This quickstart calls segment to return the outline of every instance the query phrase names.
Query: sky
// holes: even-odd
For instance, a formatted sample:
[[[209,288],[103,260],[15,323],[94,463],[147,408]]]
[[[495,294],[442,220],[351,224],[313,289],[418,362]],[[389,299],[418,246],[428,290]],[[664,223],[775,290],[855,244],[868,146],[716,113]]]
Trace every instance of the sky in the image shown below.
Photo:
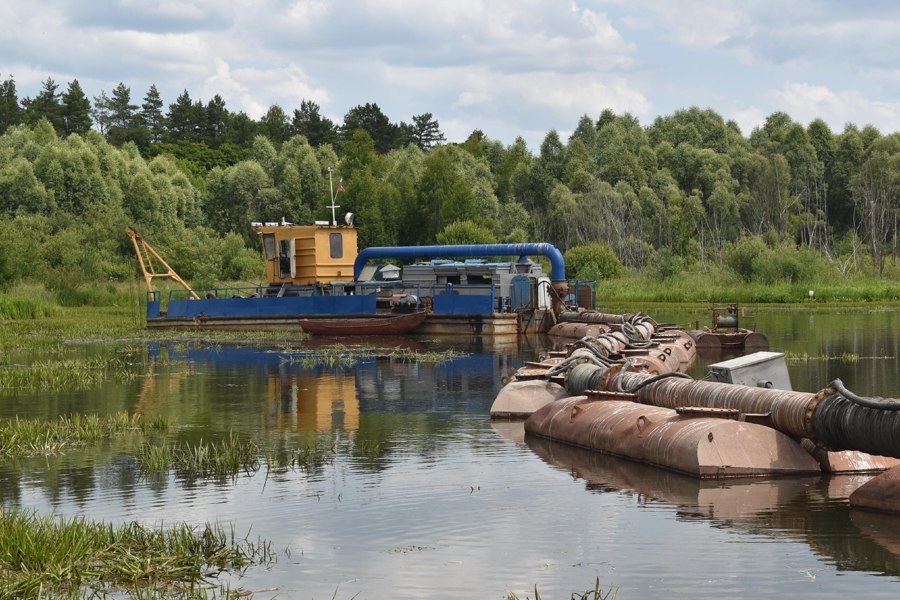
[[[804,124],[821,117],[837,133],[848,123],[871,124],[886,134],[900,130],[900,3],[888,1],[788,0],[207,0],[0,0],[0,80],[13,76],[20,98],[35,96],[48,76],[58,82],[60,93],[76,77],[89,98],[112,90],[120,81],[130,88],[133,103],[140,104],[151,84],[156,84],[167,107],[186,89],[193,100],[207,101],[219,93],[229,109],[258,118],[274,103],[291,115],[305,98],[319,104],[322,114],[340,124],[349,108],[375,102],[391,120],[411,122],[413,116],[431,112],[450,142],[463,141],[475,128],[509,145],[520,135],[534,152],[551,128],[566,138],[584,114],[596,119],[604,109],[633,114],[646,127],[656,118],[693,106],[712,109],[738,124],[745,136],[777,110]]]

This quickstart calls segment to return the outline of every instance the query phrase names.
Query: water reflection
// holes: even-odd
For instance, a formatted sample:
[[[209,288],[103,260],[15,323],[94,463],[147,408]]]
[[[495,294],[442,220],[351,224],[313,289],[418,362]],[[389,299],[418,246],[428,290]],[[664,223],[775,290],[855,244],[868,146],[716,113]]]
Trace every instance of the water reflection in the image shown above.
[[[705,520],[717,527],[769,538],[786,538],[807,543],[813,551],[839,570],[874,571],[889,575],[900,576],[900,518],[851,510],[846,500],[850,493],[868,480],[869,476],[813,477],[767,480],[738,480],[721,482],[696,479],[613,457],[561,444],[526,434],[523,442],[545,462],[585,482],[586,489],[594,492],[623,494],[636,496],[641,507],[655,506],[674,511],[677,520]],[[515,432],[508,428],[503,434],[515,437]]]

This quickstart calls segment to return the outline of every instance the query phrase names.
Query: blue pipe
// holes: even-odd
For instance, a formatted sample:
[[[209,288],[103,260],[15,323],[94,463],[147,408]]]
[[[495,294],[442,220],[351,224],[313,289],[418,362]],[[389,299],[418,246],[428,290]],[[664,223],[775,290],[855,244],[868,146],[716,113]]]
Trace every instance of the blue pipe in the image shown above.
[[[551,278],[554,283],[566,281],[564,260],[561,252],[550,243],[521,243],[516,244],[449,245],[390,247],[370,247],[359,252],[354,264],[354,280],[357,281],[367,261],[373,259],[453,258],[468,257],[512,256],[524,257],[531,255],[546,255],[551,261]]]

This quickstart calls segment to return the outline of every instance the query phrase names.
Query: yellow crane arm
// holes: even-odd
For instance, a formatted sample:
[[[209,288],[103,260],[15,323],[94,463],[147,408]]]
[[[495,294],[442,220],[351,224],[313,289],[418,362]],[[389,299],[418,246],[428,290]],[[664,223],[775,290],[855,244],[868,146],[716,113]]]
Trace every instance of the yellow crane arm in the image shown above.
[[[125,230],[126,234],[131,238],[147,285],[149,291],[153,291],[152,279],[158,277],[170,278],[182,285],[190,294],[191,298],[196,299],[200,298],[190,287],[166,262],[134,228],[129,226]],[[165,273],[157,269],[154,260],[158,262],[159,266],[165,269]]]

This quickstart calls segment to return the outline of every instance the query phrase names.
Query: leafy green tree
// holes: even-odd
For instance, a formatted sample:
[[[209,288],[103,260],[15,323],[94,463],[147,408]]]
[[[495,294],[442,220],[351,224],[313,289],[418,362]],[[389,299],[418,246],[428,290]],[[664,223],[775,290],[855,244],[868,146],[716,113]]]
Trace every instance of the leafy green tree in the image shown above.
[[[900,133],[880,139],[872,144],[853,182],[853,191],[860,227],[863,237],[868,243],[873,265],[881,276],[884,272],[884,268],[887,243],[892,239],[896,250],[897,229],[900,218],[900,140]]]
[[[10,127],[22,123],[24,118],[19,102],[15,82],[12,76],[0,83],[0,136]]]
[[[376,153],[375,142],[365,130],[357,129],[349,141],[345,142],[342,148],[339,172],[346,182],[353,182],[358,173],[368,171],[376,175],[382,174],[385,167],[385,161]],[[321,165],[325,167],[332,165]]]
[[[479,220],[476,206],[476,200],[471,188],[459,173],[446,149],[441,148],[431,153],[425,160],[424,170],[419,182],[419,194],[418,203],[422,228],[420,240],[424,242],[431,240],[447,225],[456,221],[471,220]]]
[[[260,164],[254,161],[244,161],[224,170],[217,168],[210,172],[208,179],[208,192],[206,212],[210,224],[216,231],[240,233],[248,240],[254,239],[250,226],[251,221],[276,221],[284,217],[278,192],[269,176]]]
[[[274,177],[274,181],[280,192],[282,202],[294,223],[302,220],[309,220],[316,210],[320,208],[320,201],[328,192],[322,174],[325,168],[320,165],[314,150],[307,142],[305,137],[295,136],[283,144],[277,156]]]
[[[609,246],[602,243],[593,242],[583,245],[574,247],[568,250],[564,256],[567,272],[573,278],[586,280],[608,279],[620,276],[625,270],[620,260]]]
[[[265,135],[274,145],[279,146],[289,138],[291,134],[291,127],[287,115],[280,105],[274,104],[269,107],[266,113],[259,121],[259,131],[261,135]]]
[[[485,244],[492,244],[497,243],[496,237],[490,230],[469,220],[453,222],[444,228],[436,237],[437,243],[443,245],[462,245]]]
[[[310,144],[315,147],[327,144],[337,144],[337,128],[331,120],[321,115],[319,105],[312,101],[303,99],[299,109],[294,109],[291,127],[293,134],[305,136]]]
[[[864,159],[864,143],[857,128],[848,125],[842,134],[837,137],[833,164],[826,177],[829,194],[829,211],[830,225],[834,228],[836,233],[841,234],[853,229],[856,206],[853,193],[853,179],[859,171]]]
[[[54,205],[53,197],[35,175],[30,162],[21,156],[12,159],[11,161],[0,164],[0,214],[11,216],[19,212],[38,214],[49,214]]]
[[[556,130],[550,130],[546,135],[541,145],[538,161],[539,166],[546,176],[556,181],[562,181],[564,176],[566,161],[566,149],[561,140]]]
[[[62,115],[64,131],[67,134],[85,134],[91,129],[92,123],[90,116],[90,111],[91,107],[90,102],[84,93],[77,79],[68,84],[67,91],[62,94]]]

